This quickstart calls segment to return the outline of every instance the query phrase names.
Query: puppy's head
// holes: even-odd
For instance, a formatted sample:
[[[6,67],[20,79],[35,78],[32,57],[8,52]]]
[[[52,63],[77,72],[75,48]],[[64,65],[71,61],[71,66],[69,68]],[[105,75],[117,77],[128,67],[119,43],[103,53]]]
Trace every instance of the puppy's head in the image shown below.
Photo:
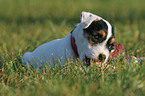
[[[74,31],[74,37],[76,40],[76,44],[78,48],[79,55],[80,55],[79,57],[82,61],[85,66],[89,66],[91,63],[92,62],[100,62],[104,63],[106,62],[108,58],[110,53],[113,49],[115,38],[114,33],[114,29],[112,25],[107,21],[100,17],[88,12],[82,12],[81,17],[81,23],[78,25],[77,26]]]

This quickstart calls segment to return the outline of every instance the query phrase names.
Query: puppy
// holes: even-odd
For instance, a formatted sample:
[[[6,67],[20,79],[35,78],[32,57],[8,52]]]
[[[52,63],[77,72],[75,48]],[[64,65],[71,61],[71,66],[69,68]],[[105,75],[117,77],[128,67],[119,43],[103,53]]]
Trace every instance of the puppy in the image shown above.
[[[60,65],[64,64],[68,56],[68,55],[74,60],[78,58],[81,60],[84,66],[90,66],[91,62],[103,62],[103,63],[107,62],[107,60],[112,49],[113,49],[115,38],[114,33],[114,29],[112,25],[109,22],[98,16],[88,12],[82,12],[81,15],[81,22],[78,24],[76,26],[72,31],[72,32],[65,37],[66,38],[54,40],[50,42],[48,42],[42,45],[37,48],[32,52],[27,52],[23,55],[22,59],[22,63],[29,65],[33,65],[37,67],[39,67],[43,64],[52,65],[58,61],[58,60],[61,62]]]

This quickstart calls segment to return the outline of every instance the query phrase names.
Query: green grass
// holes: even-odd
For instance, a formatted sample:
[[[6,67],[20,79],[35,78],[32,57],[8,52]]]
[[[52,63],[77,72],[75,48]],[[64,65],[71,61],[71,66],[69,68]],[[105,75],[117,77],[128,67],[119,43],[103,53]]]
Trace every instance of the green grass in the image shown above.
[[[40,71],[36,69],[32,72],[25,69],[28,69],[22,65],[21,60],[22,56],[25,52],[32,51],[40,45],[44,43],[58,38],[62,38],[66,36],[74,28],[76,24],[80,22],[80,15],[82,11],[88,11],[98,15],[104,18],[113,24],[116,28],[116,42],[122,42],[125,47],[126,55],[134,54],[138,57],[145,57],[145,28],[144,30],[145,22],[145,6],[144,8],[145,0],[125,0],[127,1],[119,0],[0,0],[0,73],[4,73],[6,76],[0,76],[0,96],[17,96],[26,95],[30,96],[34,95],[39,96],[61,96],[91,96],[102,95],[121,96],[125,95],[138,96],[145,96],[145,62],[141,65],[132,63],[128,64],[124,58],[123,62],[118,60],[108,64],[112,66],[116,66],[116,70],[111,67],[107,68],[99,68],[95,65],[88,69],[80,69],[81,63],[76,62],[76,66],[70,59],[64,66],[60,66],[57,68],[47,68]]]

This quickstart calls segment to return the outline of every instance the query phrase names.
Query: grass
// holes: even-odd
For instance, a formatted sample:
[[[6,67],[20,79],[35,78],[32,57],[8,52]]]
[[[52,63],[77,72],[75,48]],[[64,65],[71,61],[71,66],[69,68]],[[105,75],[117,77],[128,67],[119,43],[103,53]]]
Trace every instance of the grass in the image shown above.
[[[106,68],[99,68],[95,65],[88,69],[80,69],[81,63],[76,62],[76,66],[70,59],[64,66],[60,66],[57,68],[47,68],[40,71],[36,69],[32,72],[25,69],[28,69],[21,64],[21,58],[24,53],[29,51],[33,51],[35,48],[44,43],[58,38],[62,38],[66,36],[74,28],[76,24],[80,22],[80,13],[83,11],[89,11],[100,16],[104,18],[113,24],[116,28],[116,42],[122,42],[125,47],[126,51],[126,55],[134,54],[138,57],[145,57],[145,37],[144,39],[145,34],[144,30],[145,22],[145,15],[144,0],[129,0],[124,2],[123,0],[82,0],[42,0],[0,0],[0,73],[6,74],[4,76],[0,75],[0,96],[8,96],[34,95],[38,96],[40,95],[44,96],[49,95],[49,96],[54,95],[69,96],[92,96],[100,95],[123,96],[121,95],[144,96],[145,94],[145,62],[141,65],[132,63],[128,64],[124,57],[123,63],[118,60],[114,62],[108,64],[117,68],[113,69],[112,67]]]

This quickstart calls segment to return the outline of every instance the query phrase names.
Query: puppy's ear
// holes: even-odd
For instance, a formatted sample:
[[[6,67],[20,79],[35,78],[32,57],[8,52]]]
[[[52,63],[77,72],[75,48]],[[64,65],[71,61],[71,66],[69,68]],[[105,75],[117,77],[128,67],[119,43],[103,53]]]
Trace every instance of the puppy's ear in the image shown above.
[[[88,12],[82,12],[81,15],[81,19],[80,17],[82,24],[89,16],[90,15],[92,14]]]
[[[98,16],[88,12],[82,12],[81,15],[81,23],[84,24],[84,28],[87,28],[92,22],[96,20],[97,21],[101,19],[102,19],[102,18]]]

